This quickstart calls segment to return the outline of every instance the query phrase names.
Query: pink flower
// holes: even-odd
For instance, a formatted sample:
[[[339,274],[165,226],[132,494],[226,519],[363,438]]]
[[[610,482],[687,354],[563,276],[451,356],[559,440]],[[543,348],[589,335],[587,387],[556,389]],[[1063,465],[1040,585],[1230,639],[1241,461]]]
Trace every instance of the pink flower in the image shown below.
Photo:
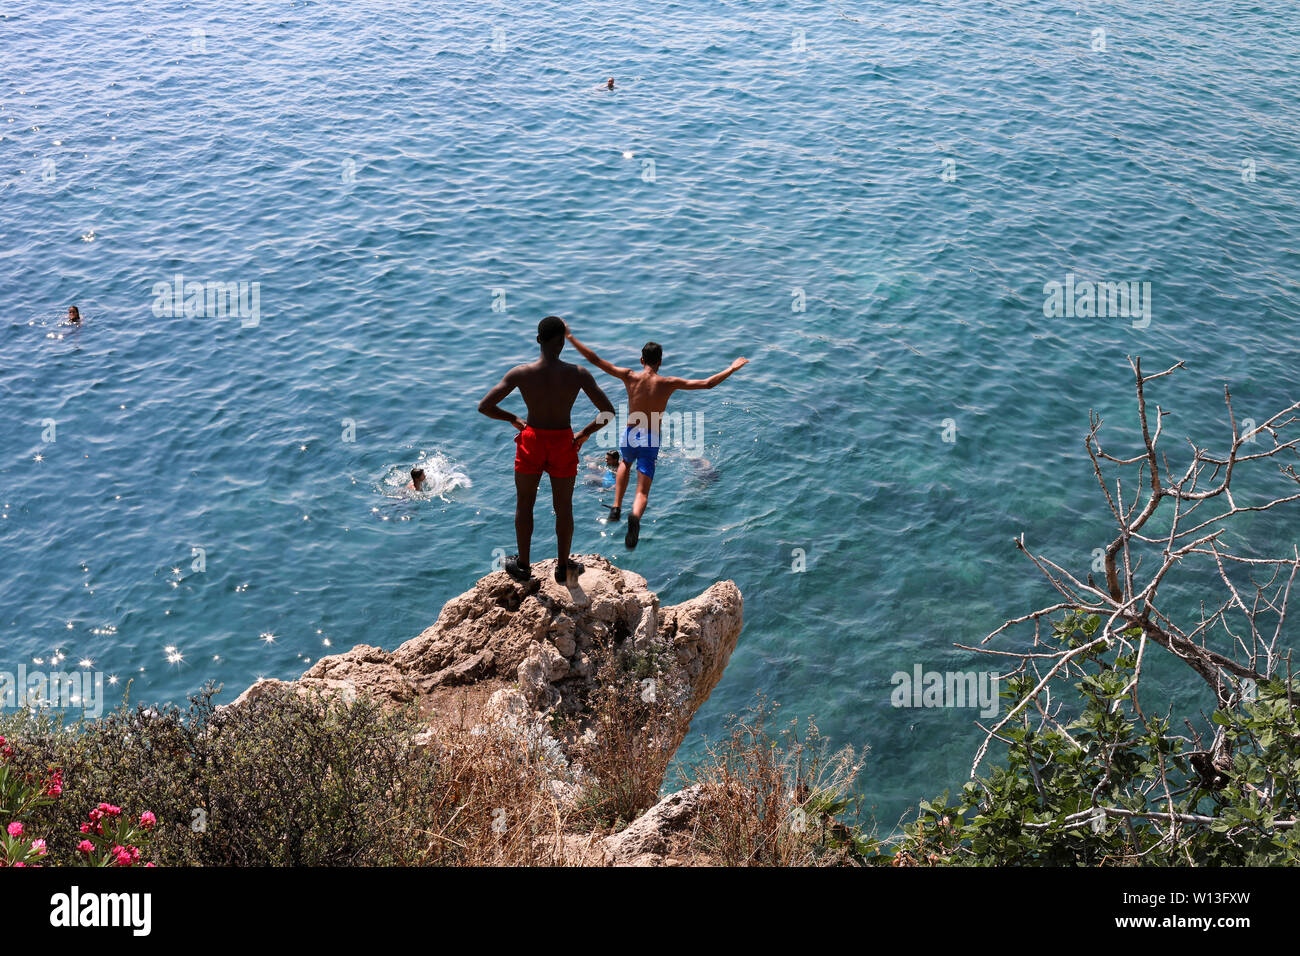
[[[121,815],[121,808],[105,803],[100,803],[97,808],[101,815],[116,816]],[[91,811],[92,817],[96,811]]]
[[[80,832],[83,834],[89,834],[91,831],[91,824],[87,823],[80,824]]]
[[[45,795],[53,797],[60,796],[63,790],[63,782],[61,770],[55,770],[45,789]]]
[[[148,862],[144,864],[145,868],[152,868],[156,867],[156,864],[152,862]]]
[[[156,817],[154,813],[150,811],[145,811],[140,818],[140,823],[141,827],[147,830],[152,829],[156,824]]]
[[[130,851],[127,848],[117,845],[112,848],[112,853],[115,859],[115,865],[120,866],[130,866],[133,861]]]
[[[10,837],[20,837],[23,833],[23,823],[15,821],[10,823],[7,828],[7,832]]]
[[[31,849],[39,856],[46,855],[47,851],[46,841],[43,839],[35,839],[31,845]]]
[[[77,847],[77,850],[82,853],[87,854],[94,852],[95,848],[93,843],[88,840],[81,840]]]

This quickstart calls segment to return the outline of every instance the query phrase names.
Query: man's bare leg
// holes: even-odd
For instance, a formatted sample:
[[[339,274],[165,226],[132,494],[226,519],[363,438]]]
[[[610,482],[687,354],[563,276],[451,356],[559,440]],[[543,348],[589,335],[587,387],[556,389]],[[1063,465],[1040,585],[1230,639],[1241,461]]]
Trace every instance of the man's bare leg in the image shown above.
[[[557,555],[556,580],[564,583],[569,566],[577,563],[570,561],[570,551],[574,526],[572,507],[572,495],[576,478],[559,478],[551,477],[553,504],[556,518],[555,525],[557,544]]]
[[[509,558],[507,562],[507,571],[518,580],[527,578],[531,572],[530,562],[531,537],[533,530],[533,511],[541,474],[527,474],[515,472],[516,498],[515,525],[518,551],[517,560],[517,571],[511,570]]]
[[[648,500],[648,496],[652,481],[652,478],[638,471],[637,476],[637,485],[632,512],[638,519],[642,516],[647,506]]]
[[[621,515],[621,507],[629,482],[631,470],[627,461],[621,459],[616,475],[614,488],[615,492],[615,502],[610,514],[610,521],[617,521]]]
[[[637,477],[637,487],[632,510],[628,517],[628,528],[625,538],[625,547],[629,550],[634,550],[639,540],[639,530],[640,520],[647,506],[650,487],[653,479],[638,470]]]

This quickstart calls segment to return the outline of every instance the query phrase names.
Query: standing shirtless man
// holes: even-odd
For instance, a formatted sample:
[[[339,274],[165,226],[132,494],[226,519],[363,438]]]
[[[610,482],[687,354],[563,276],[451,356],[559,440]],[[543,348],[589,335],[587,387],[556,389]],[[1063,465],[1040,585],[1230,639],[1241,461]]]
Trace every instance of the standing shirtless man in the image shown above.
[[[640,520],[646,508],[659,450],[659,421],[674,390],[712,389],[748,362],[744,357],[738,358],[725,370],[705,379],[689,379],[661,376],[658,371],[662,361],[662,346],[648,341],[642,349],[640,370],[619,367],[602,359],[576,338],[566,327],[566,337],[583,357],[603,371],[623,381],[627,390],[629,422],[621,439],[620,450],[622,457],[615,484],[615,503],[608,516],[612,522],[621,518],[621,507],[633,465],[637,472],[637,485],[634,503],[628,517],[625,547],[633,551],[638,544]]]
[[[531,579],[530,553],[534,505],[543,470],[549,475],[556,518],[557,560],[555,579],[561,583],[577,578],[583,567],[569,557],[573,531],[572,496],[578,465],[578,451],[587,438],[615,417],[615,408],[587,370],[558,359],[565,342],[566,323],[557,316],[548,316],[539,323],[537,337],[541,352],[537,361],[512,368],[479,404],[478,411],[491,418],[511,423],[517,430],[515,464],[516,502],[515,522],[518,554],[506,559],[505,569],[512,578],[522,583]],[[601,414],[575,437],[570,425],[570,413],[579,391],[585,392]],[[499,407],[499,403],[518,387],[527,408],[527,423]]]

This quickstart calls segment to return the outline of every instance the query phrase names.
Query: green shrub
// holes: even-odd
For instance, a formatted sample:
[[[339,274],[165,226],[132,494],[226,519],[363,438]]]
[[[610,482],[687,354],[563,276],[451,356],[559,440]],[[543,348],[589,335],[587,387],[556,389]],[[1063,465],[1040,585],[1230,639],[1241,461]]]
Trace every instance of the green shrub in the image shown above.
[[[26,772],[62,769],[63,797],[32,808],[27,815],[34,831],[76,836],[49,844],[51,859],[72,861],[86,809],[110,799],[137,814],[147,808],[157,816],[151,852],[158,865],[387,865],[538,862],[547,856],[538,841],[554,829],[555,807],[544,781],[548,769],[517,738],[449,729],[422,747],[411,740],[423,726],[413,710],[392,711],[364,698],[348,705],[326,697],[288,692],[270,693],[227,711],[213,707],[214,688],[208,688],[183,710],[123,706],[99,720],[63,728],[54,715],[22,713],[4,718],[3,733],[23,743],[15,758]]]
[[[1204,744],[1199,733],[1175,734],[1165,716],[1140,712],[1130,691],[1137,661],[1123,650],[1099,646],[1082,656],[1078,714],[1061,728],[1033,726],[1027,715],[1003,728],[1005,764],[966,784],[959,796],[924,803],[892,860],[897,864],[1038,865],[1293,865],[1300,861],[1296,819],[1300,804],[1300,729],[1293,704],[1300,682],[1273,681],[1258,686],[1255,698],[1212,714],[1222,738]],[[1094,636],[1101,620],[1072,611],[1052,628],[1056,642],[1075,648]],[[1034,684],[1023,676],[1009,681],[1002,694],[1010,709]]]

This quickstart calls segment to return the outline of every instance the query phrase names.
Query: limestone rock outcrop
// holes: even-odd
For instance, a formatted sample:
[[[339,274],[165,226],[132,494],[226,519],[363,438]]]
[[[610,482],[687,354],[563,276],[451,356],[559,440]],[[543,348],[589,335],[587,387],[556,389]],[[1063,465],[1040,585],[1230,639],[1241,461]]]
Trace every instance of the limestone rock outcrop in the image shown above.
[[[645,866],[682,865],[685,857],[690,856],[694,865],[702,863],[694,846],[694,832],[701,810],[702,788],[697,785],[668,795],[644,813],[622,831],[604,840],[600,848],[604,855],[602,862],[608,865],[625,866]]]
[[[668,671],[666,683],[677,689],[678,705],[685,711],[678,743],[690,720],[718,683],[738,640],[743,621],[743,599],[734,581],[720,581],[684,603],[662,608],[642,576],[620,569],[601,556],[580,556],[584,569],[577,581],[562,585],[554,580],[554,559],[534,564],[534,578],[522,586],[502,571],[484,576],[473,588],[445,603],[435,623],[391,653],[365,644],[319,660],[295,682],[264,680],[255,683],[230,705],[234,707],[275,689],[290,688],[299,692],[324,691],[350,701],[363,694],[396,705],[416,703],[435,722],[440,712],[448,709],[457,689],[477,690],[480,702],[474,720],[542,721],[553,712],[580,716],[594,687],[594,662],[603,648],[629,645],[639,652],[654,653],[657,668]]]

